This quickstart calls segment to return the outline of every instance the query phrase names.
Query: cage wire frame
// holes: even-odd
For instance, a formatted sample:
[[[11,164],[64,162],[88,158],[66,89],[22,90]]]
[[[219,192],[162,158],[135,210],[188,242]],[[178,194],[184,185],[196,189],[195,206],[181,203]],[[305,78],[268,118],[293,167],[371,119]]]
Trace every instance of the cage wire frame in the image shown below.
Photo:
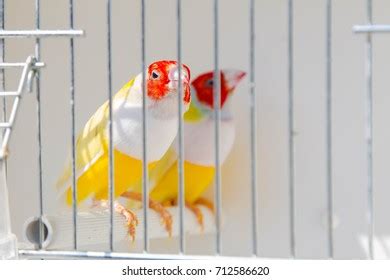
[[[107,46],[108,61],[107,66],[109,113],[109,214],[109,252],[78,251],[77,235],[78,220],[76,172],[75,135],[75,98],[76,94],[75,83],[75,58],[74,37],[83,35],[83,31],[74,29],[74,0],[69,0],[69,30],[40,30],[40,0],[35,1],[35,30],[6,30],[4,23],[4,0],[0,0],[0,67],[1,89],[0,96],[3,96],[3,122],[0,126],[4,134],[12,131],[12,124],[7,126],[5,97],[16,95],[5,91],[5,78],[4,67],[23,67],[29,63],[5,63],[5,38],[35,38],[35,64],[29,64],[37,72],[35,76],[36,90],[39,188],[39,250],[19,250],[19,255],[23,257],[58,258],[85,258],[148,259],[209,258],[214,256],[186,256],[184,207],[185,203],[183,131],[183,120],[180,116],[183,112],[182,98],[181,67],[179,67],[178,134],[179,152],[178,156],[179,214],[179,255],[153,254],[149,252],[148,215],[148,207],[143,207],[144,220],[143,254],[114,252],[114,194],[112,126],[112,83],[111,0],[106,0]],[[70,95],[72,170],[72,186],[73,202],[72,206],[73,240],[73,251],[43,250],[44,235],[43,228],[42,147],[41,114],[39,67],[43,67],[40,54],[40,40],[46,37],[69,37],[70,75]],[[372,0],[366,0],[366,24],[353,26],[353,32],[366,34],[365,49],[366,92],[365,99],[366,107],[367,191],[368,258],[374,259],[373,237],[374,239],[373,198],[373,149],[372,144],[373,122],[372,100],[373,96],[372,73],[372,33],[390,32],[390,25],[373,25],[372,8]],[[255,84],[256,18],[256,0],[248,0],[249,18],[249,69],[250,123],[251,183],[252,256],[259,257],[258,191],[257,165],[257,98],[259,94]],[[332,0],[324,0],[325,24],[325,114],[326,175],[327,223],[327,254],[330,259],[334,258],[333,223],[332,160]],[[289,177],[288,182],[289,202],[290,254],[291,258],[297,258],[296,239],[295,205],[294,96],[294,0],[286,0],[287,10],[287,68],[288,126],[288,163]],[[221,220],[222,207],[221,194],[220,131],[221,112],[220,101],[214,110],[215,124],[215,185],[214,200],[216,208],[215,217],[216,230],[215,235],[215,257],[222,257]],[[221,100],[219,48],[219,0],[213,0],[213,44],[214,68],[214,100]],[[142,201],[144,206],[148,205],[147,142],[146,96],[145,75],[143,75],[142,101],[143,105],[142,115],[143,119],[142,132],[143,146]],[[177,61],[181,66],[182,56],[182,9],[181,0],[176,0]],[[144,74],[146,70],[146,42],[145,38],[146,22],[145,0],[141,0],[141,68]],[[2,163],[6,163],[6,156],[1,158]]]

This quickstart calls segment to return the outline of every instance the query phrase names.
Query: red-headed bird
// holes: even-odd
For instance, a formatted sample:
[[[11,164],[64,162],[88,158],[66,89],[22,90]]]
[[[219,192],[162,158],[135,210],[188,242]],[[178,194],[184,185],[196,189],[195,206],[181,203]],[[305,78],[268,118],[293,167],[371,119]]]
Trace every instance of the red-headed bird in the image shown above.
[[[142,187],[139,182],[142,181],[142,158],[143,150],[142,133],[143,83],[142,72],[124,85],[118,93],[114,96],[112,105],[113,109],[113,133],[114,175],[115,199],[122,196],[132,199],[141,200]],[[159,61],[151,64],[147,69],[145,77],[147,85],[147,96],[146,101],[148,133],[148,168],[150,173],[172,144],[177,134],[178,126],[178,102],[179,68],[176,61]],[[108,195],[109,141],[109,104],[107,100],[90,118],[77,138],[76,145],[76,168],[77,204],[89,198],[96,204],[107,206]],[[72,191],[71,187],[72,175],[72,167],[69,161],[57,184],[58,188],[66,195],[67,204],[72,204]],[[135,233],[135,228],[138,222],[134,212],[115,201],[115,210],[125,216],[131,237],[134,241]],[[184,112],[188,109],[190,101],[190,69],[184,64],[181,68]],[[166,228],[170,232],[172,223],[170,214],[158,202],[151,200],[149,206],[160,213]],[[152,179],[159,174],[155,172],[149,177]]]
[[[207,188],[212,185],[215,174],[215,153],[214,130],[215,126],[214,111],[214,97],[213,93],[214,83],[214,72],[209,72],[200,75],[191,82],[191,91],[192,99],[189,110],[184,115],[184,173],[185,195],[186,206],[196,214],[199,223],[203,228],[203,217],[198,205],[203,204],[211,208],[213,204],[202,198],[202,196]],[[236,87],[246,73],[238,70],[221,70],[221,95],[220,158],[221,165],[231,151],[235,138],[235,132],[234,119],[229,104]],[[176,202],[178,194],[178,170],[177,165],[178,145],[176,140],[161,160],[157,164],[153,172],[153,177],[150,185],[151,191],[150,196],[154,201],[158,201],[164,203],[171,201]]]

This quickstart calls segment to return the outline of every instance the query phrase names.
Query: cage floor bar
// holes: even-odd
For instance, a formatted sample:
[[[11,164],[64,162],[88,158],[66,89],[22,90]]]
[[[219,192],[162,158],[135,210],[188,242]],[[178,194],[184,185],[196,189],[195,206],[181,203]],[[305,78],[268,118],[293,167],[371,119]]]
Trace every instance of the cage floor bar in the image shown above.
[[[233,259],[237,259],[237,257],[205,255],[190,255],[168,254],[159,254],[147,253],[149,254],[110,252],[86,251],[59,251],[37,250],[19,250],[19,256],[27,258],[79,258],[83,259],[87,258],[98,259],[122,259],[145,260],[198,260],[227,259],[225,260]],[[243,258],[249,258],[247,257],[240,257]]]

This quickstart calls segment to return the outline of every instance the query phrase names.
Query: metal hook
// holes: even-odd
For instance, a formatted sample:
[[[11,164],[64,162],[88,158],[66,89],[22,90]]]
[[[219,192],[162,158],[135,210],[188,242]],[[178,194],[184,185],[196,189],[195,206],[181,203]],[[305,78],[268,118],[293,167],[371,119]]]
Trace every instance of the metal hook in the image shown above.
[[[33,83],[34,79],[37,74],[37,69],[32,67],[28,74],[27,81],[27,92],[31,93],[33,90]],[[31,64],[34,65],[35,65],[37,61],[35,57],[32,57],[31,60]]]

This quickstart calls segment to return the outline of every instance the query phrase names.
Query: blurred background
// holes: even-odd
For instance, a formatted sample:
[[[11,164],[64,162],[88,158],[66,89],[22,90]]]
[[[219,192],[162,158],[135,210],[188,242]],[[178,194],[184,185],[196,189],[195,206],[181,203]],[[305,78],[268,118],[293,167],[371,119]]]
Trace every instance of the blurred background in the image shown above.
[[[365,129],[365,36],[352,33],[352,25],[366,23],[366,1],[362,0],[333,1],[333,70],[332,74],[333,82],[333,187],[335,220],[334,239],[334,258],[367,258],[367,191]],[[325,119],[325,1],[294,0],[294,58],[296,193],[296,242],[298,258],[327,258]],[[290,256],[289,232],[288,159],[287,0],[256,1],[256,90],[258,105],[258,158],[259,248],[260,256],[283,258]],[[44,212],[49,214],[56,213],[59,207],[56,198],[55,182],[63,167],[71,140],[69,39],[53,38],[42,40],[41,59],[47,65],[41,72]],[[249,99],[249,77],[238,87],[233,105],[237,128],[235,145],[222,170],[223,226],[222,238],[223,255],[247,256],[251,254]],[[107,97],[107,50],[106,1],[100,0],[75,1],[75,28],[84,30],[87,36],[75,39],[76,124],[79,131],[89,117]],[[390,224],[388,219],[390,190],[390,137],[388,121],[390,117],[390,80],[388,76],[390,61],[390,34],[373,35],[374,49],[374,182],[375,258],[390,258]],[[23,99],[10,146],[8,165],[8,180],[13,230],[22,242],[22,225],[30,217],[39,214],[36,99],[35,94],[26,94]],[[114,93],[129,79],[141,71],[140,12],[140,1],[115,0],[112,5],[112,67],[113,89]],[[206,0],[182,0],[183,22],[183,60],[191,69],[192,77],[213,68],[213,2]],[[235,68],[249,71],[249,1],[220,0],[220,68]],[[176,0],[147,0],[146,5],[146,57],[148,63],[163,59],[176,59]],[[5,29],[35,29],[35,1],[13,0],[5,2]],[[41,0],[41,29],[69,29],[69,9],[67,0]],[[34,52],[34,39],[6,39],[5,62],[23,61]],[[214,254],[214,237],[211,235],[187,236],[187,254]],[[178,253],[178,239],[151,240],[151,252]],[[375,0],[373,13],[375,23],[389,23],[390,1]],[[7,91],[15,88],[20,74],[17,70],[6,70]],[[141,252],[143,244],[124,242],[117,250]]]

